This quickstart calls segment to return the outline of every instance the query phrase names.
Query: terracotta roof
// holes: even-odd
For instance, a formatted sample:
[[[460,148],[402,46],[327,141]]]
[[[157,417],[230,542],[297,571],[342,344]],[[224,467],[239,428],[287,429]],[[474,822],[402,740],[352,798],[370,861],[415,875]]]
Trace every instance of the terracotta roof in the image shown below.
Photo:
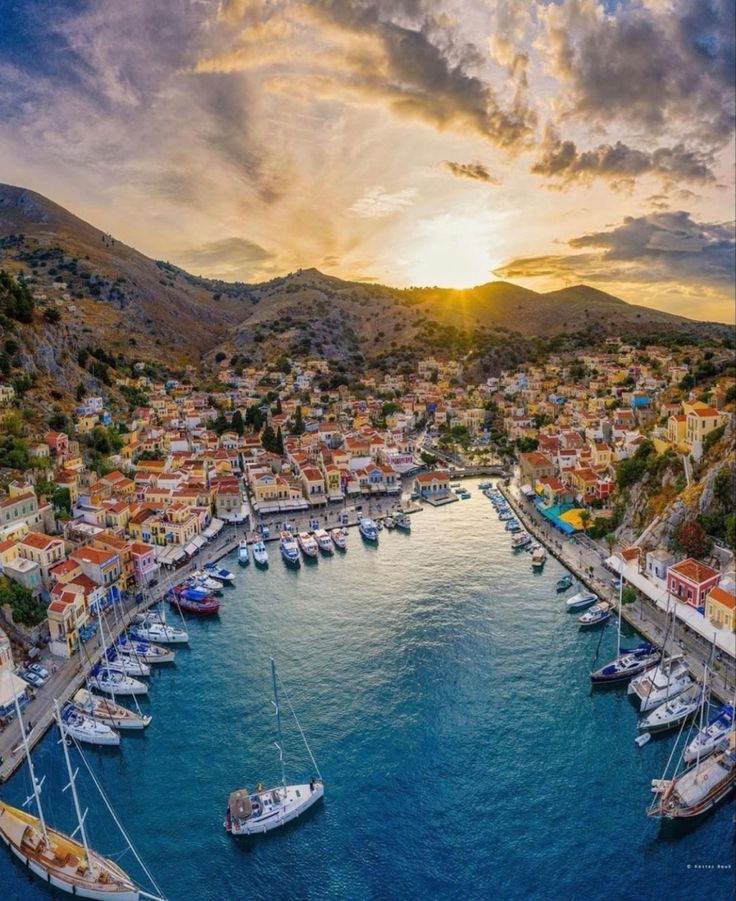
[[[689,558],[670,567],[669,572],[673,572],[689,581],[699,585],[719,575],[719,572],[706,564],[691,558]]]
[[[720,414],[715,408],[711,407],[704,407],[700,408],[697,408],[691,411],[691,415],[694,415],[700,417],[716,417]]]
[[[449,474],[445,471],[435,471],[437,472],[419,473],[416,477],[417,482],[429,484],[433,481],[449,481]]]
[[[710,590],[708,597],[712,600],[732,610],[736,609],[736,595],[733,594],[718,586],[716,586]]]
[[[30,532],[21,540],[21,544],[31,547],[42,550],[57,542],[60,542],[60,539],[37,532]]]

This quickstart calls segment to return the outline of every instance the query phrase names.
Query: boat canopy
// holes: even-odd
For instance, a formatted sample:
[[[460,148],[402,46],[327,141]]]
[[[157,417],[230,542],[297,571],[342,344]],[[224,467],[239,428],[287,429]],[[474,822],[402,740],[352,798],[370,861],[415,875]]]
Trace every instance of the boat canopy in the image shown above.
[[[231,793],[229,797],[228,806],[231,818],[242,819],[246,819],[252,815],[252,806],[249,795],[248,789],[246,788]]]

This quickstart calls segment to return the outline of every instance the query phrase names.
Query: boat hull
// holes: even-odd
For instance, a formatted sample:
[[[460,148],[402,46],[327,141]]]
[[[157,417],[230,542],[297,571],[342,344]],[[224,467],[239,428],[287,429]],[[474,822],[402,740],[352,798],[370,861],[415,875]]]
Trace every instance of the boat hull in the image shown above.
[[[324,794],[324,784],[317,782],[312,792],[308,784],[286,787],[290,790],[298,790],[304,793],[304,797],[300,802],[278,808],[269,814],[252,821],[237,824],[230,822],[229,815],[226,815],[224,825],[227,831],[235,837],[252,836],[266,833],[277,829],[298,818],[323,798]]]

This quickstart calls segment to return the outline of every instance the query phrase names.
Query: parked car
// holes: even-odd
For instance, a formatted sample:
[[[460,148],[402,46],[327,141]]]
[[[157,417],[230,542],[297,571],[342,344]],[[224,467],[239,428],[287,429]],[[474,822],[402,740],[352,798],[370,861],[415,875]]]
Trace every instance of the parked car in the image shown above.
[[[27,670],[22,670],[19,674],[22,679],[31,685],[38,687],[43,686],[45,680],[44,680],[34,672]]]
[[[28,670],[31,671],[42,678],[45,682],[50,676],[50,672],[41,665],[42,664],[37,663],[33,663],[28,666]]]

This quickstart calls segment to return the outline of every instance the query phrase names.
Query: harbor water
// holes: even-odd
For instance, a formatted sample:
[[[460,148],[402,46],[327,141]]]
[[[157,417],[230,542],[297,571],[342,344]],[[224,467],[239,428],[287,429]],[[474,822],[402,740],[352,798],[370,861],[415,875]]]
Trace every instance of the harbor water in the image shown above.
[[[654,738],[640,750],[635,744],[637,712],[624,688],[591,691],[587,674],[615,653],[615,624],[582,633],[554,588],[563,568],[550,557],[542,573],[532,573],[528,552],[511,552],[509,534],[475,484],[468,484],[473,498],[414,515],[411,534],[382,531],[378,546],[369,546],[351,529],[346,552],[289,570],[271,542],[269,569],[239,568],[236,553],[222,562],[237,573],[236,586],[225,589],[219,619],[189,622],[191,647],[177,650],[176,664],[154,672],[145,706],[154,719],[145,734],[124,734],[120,750],[85,751],[121,820],[170,901],[237,899],[576,899],[732,897],[734,881],[734,805],[725,804],[695,825],[666,828],[645,816],[652,778],[661,777],[674,737]],[[229,791],[279,781],[269,663],[272,655],[326,780],[325,801],[296,823],[257,839],[232,839],[221,826]],[[74,823],[58,737],[51,731],[33,754],[49,821],[71,832]],[[116,832],[82,767],[79,782],[92,843],[138,878],[141,873]],[[36,901],[50,894],[0,847],[2,901]],[[287,707],[283,712],[287,779],[301,781],[315,774]],[[31,790],[25,767],[0,792],[9,803],[22,803]]]

